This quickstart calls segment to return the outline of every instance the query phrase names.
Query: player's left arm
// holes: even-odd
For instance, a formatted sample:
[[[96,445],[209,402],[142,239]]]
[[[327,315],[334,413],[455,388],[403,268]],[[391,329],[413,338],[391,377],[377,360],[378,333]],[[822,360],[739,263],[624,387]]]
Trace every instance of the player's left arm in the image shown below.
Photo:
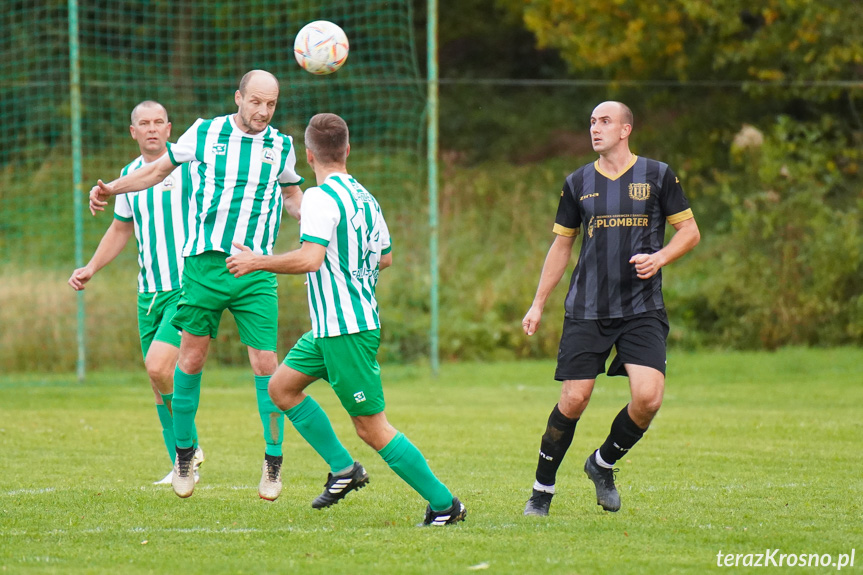
[[[675,261],[693,249],[700,242],[700,232],[694,217],[672,224],[675,229],[675,232],[668,244],[658,251],[652,254],[636,254],[628,262],[634,264],[638,279],[647,279],[653,276],[663,267]]]
[[[299,185],[289,185],[287,186],[282,186],[281,191],[283,198],[284,207],[289,215],[300,221],[301,213],[301,208],[303,193]]]
[[[651,254],[634,254],[629,261],[635,268],[638,279],[648,279],[658,273],[661,268],[675,261],[693,249],[700,242],[700,232],[678,178],[671,169],[666,166],[661,188],[659,200],[664,214],[668,214],[667,221],[675,228],[675,232],[668,244],[658,251]]]
[[[379,263],[379,270],[382,270],[391,266],[393,262],[392,252],[391,251],[381,256]]]
[[[392,239],[386,222],[381,212],[379,222],[380,244],[382,248],[381,255],[378,262],[378,267],[379,271],[391,266],[393,262],[392,249]]]

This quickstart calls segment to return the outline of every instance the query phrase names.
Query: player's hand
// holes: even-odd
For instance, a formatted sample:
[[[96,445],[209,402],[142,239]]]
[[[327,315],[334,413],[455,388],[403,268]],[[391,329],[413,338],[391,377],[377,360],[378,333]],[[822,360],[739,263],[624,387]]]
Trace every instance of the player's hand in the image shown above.
[[[91,188],[89,195],[89,206],[91,214],[95,216],[97,211],[103,211],[111,194],[112,188],[109,184],[105,184],[102,180],[98,180],[97,185]]]
[[[652,254],[635,254],[628,262],[635,265],[635,270],[639,279],[648,279],[656,274],[662,266],[657,253]]]
[[[542,309],[534,305],[529,309],[522,322],[522,326],[526,335],[531,336],[538,330],[542,315]]]
[[[90,280],[93,275],[93,273],[87,266],[74,270],[68,282],[71,287],[77,291],[85,290],[85,284]]]
[[[237,278],[257,270],[255,263],[258,257],[250,248],[238,242],[232,242],[235,248],[242,251],[227,258],[226,263],[228,270]]]

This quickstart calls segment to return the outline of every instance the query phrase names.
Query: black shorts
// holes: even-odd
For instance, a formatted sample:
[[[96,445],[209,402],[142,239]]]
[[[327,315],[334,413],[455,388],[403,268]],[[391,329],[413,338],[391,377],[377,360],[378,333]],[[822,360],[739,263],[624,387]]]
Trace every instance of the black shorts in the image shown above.
[[[607,372],[608,376],[627,375],[624,364],[629,363],[653,368],[665,374],[666,368],[666,339],[670,329],[665,308],[647,312],[626,318],[595,320],[579,320],[565,317],[559,349],[555,379],[559,381],[594,379],[601,373],[605,372],[605,364],[613,345],[617,353]]]

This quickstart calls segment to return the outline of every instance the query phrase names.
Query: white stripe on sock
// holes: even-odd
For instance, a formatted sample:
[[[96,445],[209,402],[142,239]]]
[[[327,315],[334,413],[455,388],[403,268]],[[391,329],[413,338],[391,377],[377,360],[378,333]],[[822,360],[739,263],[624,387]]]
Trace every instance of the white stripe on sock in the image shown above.
[[[602,458],[600,454],[599,450],[596,450],[595,455],[595,460],[598,466],[599,466],[606,469],[612,469],[614,465],[606,463]]]
[[[551,494],[555,494],[555,486],[553,485],[550,486],[542,484],[535,480],[533,487],[534,490]]]

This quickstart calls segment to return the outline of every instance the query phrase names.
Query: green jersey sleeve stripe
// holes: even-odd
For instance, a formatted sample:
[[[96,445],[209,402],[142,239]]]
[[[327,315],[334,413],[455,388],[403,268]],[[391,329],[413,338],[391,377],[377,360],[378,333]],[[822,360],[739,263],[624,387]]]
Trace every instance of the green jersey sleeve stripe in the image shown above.
[[[132,222],[134,218],[130,217],[126,218],[114,213],[114,219],[124,222]]]
[[[300,239],[301,242],[307,241],[321,245],[325,247],[329,245],[329,240],[320,238],[306,234],[303,234]]]
[[[167,151],[169,158],[171,162],[174,166],[178,166],[182,163],[176,160],[172,151],[170,147],[168,147]]]

